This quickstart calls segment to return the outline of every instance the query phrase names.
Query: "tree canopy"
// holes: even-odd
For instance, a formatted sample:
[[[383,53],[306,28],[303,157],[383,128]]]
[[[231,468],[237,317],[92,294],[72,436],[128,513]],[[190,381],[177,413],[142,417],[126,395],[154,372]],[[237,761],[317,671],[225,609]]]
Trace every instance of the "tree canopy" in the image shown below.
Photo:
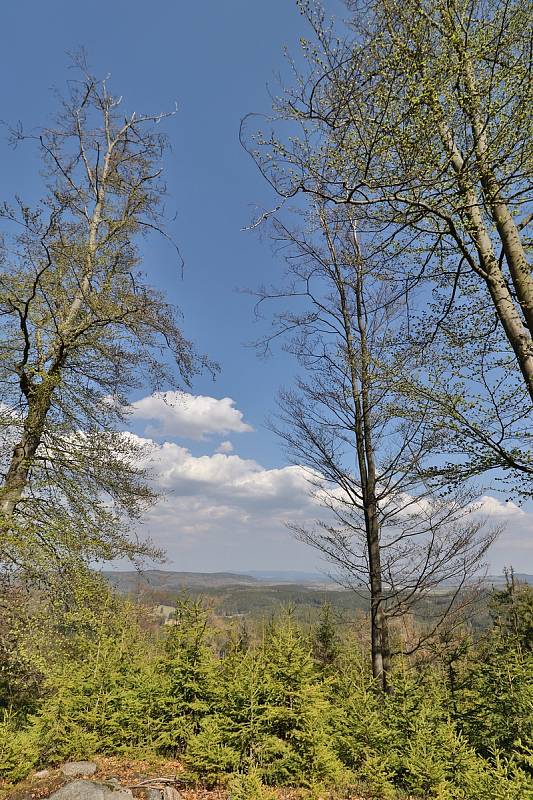
[[[7,565],[36,569],[78,560],[88,561],[149,552],[147,545],[127,535],[126,519],[135,519],[156,497],[144,475],[145,454],[136,437],[122,433],[131,389],[186,384],[201,364],[179,325],[179,313],[150,282],[142,267],[141,238],[150,233],[166,234],[164,227],[162,160],[166,139],[158,126],[168,115],[122,114],[121,99],[111,95],[106,81],[97,81],[79,60],[79,79],[69,83],[69,94],[62,99],[56,124],[28,137],[21,129],[13,133],[16,143],[34,143],[41,154],[47,191],[36,209],[18,198],[14,206],[3,204],[0,215],[5,231],[0,278],[0,377],[2,396],[0,415],[2,482],[0,493],[2,534],[1,561]]]

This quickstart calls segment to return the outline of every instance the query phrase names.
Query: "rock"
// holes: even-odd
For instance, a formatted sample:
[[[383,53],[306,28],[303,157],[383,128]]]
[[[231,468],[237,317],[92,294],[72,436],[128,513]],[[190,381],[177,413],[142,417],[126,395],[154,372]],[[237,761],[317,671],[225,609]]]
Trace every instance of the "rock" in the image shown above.
[[[149,779],[145,779],[145,783],[141,782],[141,784],[133,787],[133,797],[139,800],[162,800],[162,790],[156,786],[150,785],[151,781]],[[153,783],[157,784],[157,779],[153,779]]]
[[[77,780],[67,784],[50,796],[49,800],[131,800],[131,793],[121,790],[113,790],[102,784],[86,780]]]
[[[95,763],[87,761],[79,761],[77,762],[66,762],[61,768],[61,773],[68,777],[87,776],[95,774],[97,768]]]
[[[163,790],[163,800],[184,800],[183,795],[179,792],[172,786],[165,786]]]
[[[37,779],[41,779],[47,777],[50,773],[49,769],[45,769],[35,772],[33,777]]]
[[[105,787],[114,791],[119,791],[122,797],[124,795],[129,795],[131,800],[133,793],[131,789],[122,787],[119,779],[113,776],[105,779]]]

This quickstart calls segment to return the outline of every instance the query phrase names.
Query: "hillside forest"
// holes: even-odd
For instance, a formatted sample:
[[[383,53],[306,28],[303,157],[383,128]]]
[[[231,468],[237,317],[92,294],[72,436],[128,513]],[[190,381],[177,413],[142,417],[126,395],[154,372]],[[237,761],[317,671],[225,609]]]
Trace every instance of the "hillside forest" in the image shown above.
[[[303,507],[282,521],[283,534],[318,559],[325,583],[270,583],[234,573],[199,574],[178,588],[165,570],[165,545],[202,539],[202,529],[167,513],[164,536],[153,520],[170,497],[194,492],[198,519],[223,518],[228,508],[212,505],[197,474],[171,484],[191,452],[139,433],[139,394],[156,401],[167,421],[207,377],[215,385],[225,367],[186,333],[195,308],[178,308],[158,279],[156,242],[163,242],[184,285],[189,280],[167,204],[173,193],[174,128],[182,111],[143,112],[130,107],[111,77],[82,49],[73,52],[60,88],[50,94],[51,118],[40,127],[5,122],[6,146],[27,154],[40,195],[18,191],[0,207],[0,798],[184,800],[522,800],[533,799],[533,587],[522,563],[511,563],[495,581],[486,577],[495,547],[506,532],[501,508],[514,511],[513,545],[526,560],[531,550],[526,524],[532,501],[533,277],[529,259],[531,214],[532,8],[525,0],[351,0],[341,3],[296,0],[301,28],[298,53],[287,53],[269,108],[250,109],[244,97],[234,143],[270,198],[241,229],[243,237],[260,236],[271,256],[255,285],[239,286],[258,325],[252,346],[260,358],[292,366],[272,391],[265,428],[286,466],[273,470],[287,496],[305,484]],[[269,524],[267,472],[222,441],[213,457],[201,453],[194,462],[250,470],[263,485],[261,526],[254,526],[239,474],[232,485],[260,563],[274,539],[259,540]],[[65,780],[65,762],[88,761],[103,783]],[[237,431],[253,431],[228,399],[201,398],[233,413]],[[190,408],[189,422],[200,450],[210,429]],[[105,765],[136,775],[123,791]],[[217,269],[237,256],[221,252]],[[163,782],[150,789],[147,773]]]

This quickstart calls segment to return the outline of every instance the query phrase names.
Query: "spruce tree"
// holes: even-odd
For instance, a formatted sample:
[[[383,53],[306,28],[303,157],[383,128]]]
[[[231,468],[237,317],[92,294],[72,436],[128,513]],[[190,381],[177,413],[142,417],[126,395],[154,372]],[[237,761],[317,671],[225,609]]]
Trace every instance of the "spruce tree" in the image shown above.
[[[491,606],[494,624],[491,630],[480,642],[463,666],[462,684],[456,707],[457,721],[476,750],[485,758],[494,761],[495,754],[499,754],[505,758],[517,760],[518,765],[525,767],[533,776],[533,653],[530,635],[533,604],[533,593],[529,587],[522,589],[509,583],[505,590],[494,595]]]
[[[208,621],[209,614],[202,602],[186,598],[177,601],[175,625],[171,629],[166,642],[166,653],[162,666],[163,677],[167,684],[167,694],[163,713],[166,723],[166,733],[161,738],[161,744],[178,753],[184,752],[190,738],[200,732],[202,720],[213,711],[219,688],[219,678],[217,661],[209,640],[210,632]]]
[[[331,746],[331,721],[326,692],[317,675],[313,662],[311,647],[293,621],[291,614],[286,614],[271,627],[263,649],[265,680],[267,690],[263,715],[263,723],[277,742],[277,753],[272,753],[270,763],[264,767],[264,773],[269,782],[289,783],[295,781],[307,783],[332,781],[340,772],[340,764]]]
[[[368,665],[359,657],[352,641],[345,643],[339,654],[335,672],[329,688],[329,697],[334,727],[333,739],[336,752],[344,765],[372,791],[386,799],[392,791],[393,770],[390,758],[390,733],[384,718],[382,697],[376,691],[375,683]]]
[[[332,667],[337,660],[339,653],[339,640],[335,626],[331,604],[329,602],[325,602],[322,607],[318,621],[313,631],[313,654],[315,662],[319,668],[326,671]]]

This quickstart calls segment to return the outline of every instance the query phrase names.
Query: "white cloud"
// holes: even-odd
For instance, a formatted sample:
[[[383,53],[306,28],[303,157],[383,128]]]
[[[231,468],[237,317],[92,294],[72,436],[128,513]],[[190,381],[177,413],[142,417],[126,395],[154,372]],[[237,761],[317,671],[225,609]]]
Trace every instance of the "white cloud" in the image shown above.
[[[533,574],[533,511],[528,507],[522,508],[511,501],[505,501],[488,495],[481,497],[479,511],[489,522],[493,522],[503,530],[489,552],[487,559],[490,563],[489,569],[492,574],[500,574],[505,567],[512,567],[518,573],[528,573]]]
[[[234,453],[217,452],[209,455],[194,456],[189,449],[174,442],[156,443],[136,436],[138,443],[146,442],[155,485],[161,489],[166,497],[147,515],[144,531],[168,553],[170,568],[187,570],[284,569],[312,570],[326,568],[317,552],[294,539],[286,527],[287,522],[302,524],[323,518],[325,513],[314,498],[304,467],[290,466],[269,469],[252,459],[244,459]],[[504,529],[489,553],[490,573],[500,573],[504,566],[513,566],[517,572],[533,572],[533,512],[487,495],[480,498],[478,512]]]
[[[231,441],[225,440],[227,441],[222,441],[217,448],[216,452],[221,453],[227,454],[232,453],[234,449],[233,445]]]
[[[511,501],[503,501],[497,498],[487,495],[483,495],[477,502],[477,512],[483,514],[490,518],[505,518],[514,520],[518,517],[525,517],[528,513]]]
[[[164,498],[147,516],[143,531],[166,551],[174,569],[213,570],[257,568],[274,569],[315,569],[320,560],[316,552],[295,540],[287,530],[285,523],[315,519],[318,509],[312,498],[304,469],[295,465],[268,470],[254,460],[242,458],[235,454],[217,453],[195,457],[187,448],[168,441],[161,444],[135,437],[138,444],[145,442],[150,453],[148,461],[155,485],[163,492]]]
[[[146,436],[175,436],[200,441],[213,434],[223,435],[232,432],[238,433],[253,431],[252,427],[244,422],[242,412],[235,407],[235,401],[228,397],[217,399],[213,397],[171,391],[155,394],[142,398],[132,404],[134,418],[149,421],[145,429]]]
[[[134,437],[138,444],[145,443],[150,454],[149,461],[155,483],[165,491],[174,495],[202,497],[209,503],[210,498],[215,497],[229,505],[265,501],[279,508],[292,508],[312,500],[308,497],[310,489],[304,468],[297,466],[267,469],[252,459],[244,459],[237,455],[217,452],[211,455],[194,456],[186,447],[168,441],[158,444],[150,440]]]

